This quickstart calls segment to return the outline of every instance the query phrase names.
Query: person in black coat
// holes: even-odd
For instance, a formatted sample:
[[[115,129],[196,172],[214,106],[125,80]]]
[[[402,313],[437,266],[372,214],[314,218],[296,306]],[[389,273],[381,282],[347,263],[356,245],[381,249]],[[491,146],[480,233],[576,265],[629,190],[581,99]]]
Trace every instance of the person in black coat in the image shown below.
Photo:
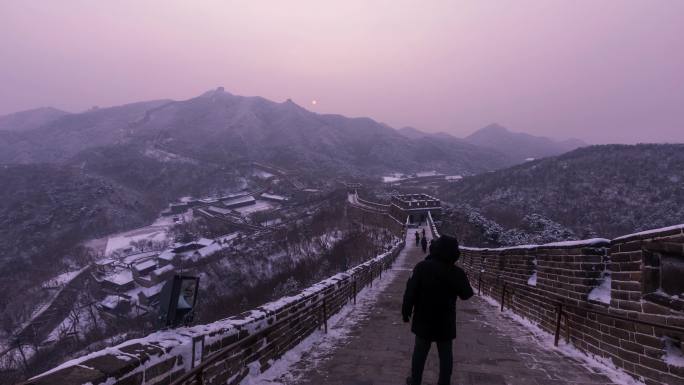
[[[423,238],[421,240],[421,246],[424,254],[425,253],[427,252],[428,243],[427,240],[425,236],[423,236]]]
[[[416,246],[419,246],[420,244],[420,235],[418,231],[417,232],[416,230],[415,235]]]
[[[437,385],[450,385],[453,366],[453,340],[456,336],[456,299],[468,300],[473,294],[467,275],[461,268],[454,265],[460,256],[457,238],[447,235],[443,235],[431,242],[429,255],[415,266],[407,284],[403,299],[402,310],[403,321],[408,323],[412,316],[411,330],[416,336],[412,359],[411,377],[406,382],[410,385],[421,385],[424,366],[432,342],[436,342],[440,361],[439,380]]]

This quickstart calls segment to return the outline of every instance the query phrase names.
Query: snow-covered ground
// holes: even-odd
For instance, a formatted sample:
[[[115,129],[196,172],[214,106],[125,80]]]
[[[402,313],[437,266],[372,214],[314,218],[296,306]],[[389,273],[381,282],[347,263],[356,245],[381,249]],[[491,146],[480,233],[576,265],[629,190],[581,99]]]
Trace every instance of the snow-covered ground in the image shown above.
[[[276,203],[272,203],[267,201],[261,200],[257,200],[254,205],[245,206],[234,209],[234,210],[239,212],[242,216],[248,216],[256,212],[274,209],[280,206]]]
[[[426,171],[418,172],[416,173],[416,177],[424,177],[442,175],[438,172],[433,170],[434,171]]]
[[[643,382],[636,380],[613,364],[612,360],[582,352],[570,343],[567,343],[560,339],[558,348],[554,346],[554,336],[540,328],[537,324],[529,320],[514,313],[509,309],[505,309],[503,313],[504,316],[514,320],[526,328],[533,334],[535,342],[545,349],[555,350],[568,357],[576,359],[606,375],[615,383],[623,385],[645,385]],[[481,297],[488,303],[493,306],[498,308],[500,305],[495,299],[483,294]]]
[[[253,169],[252,175],[259,178],[266,179],[270,178],[275,176],[275,175],[262,170],[256,169],[254,171]]]
[[[78,269],[80,270],[71,271],[63,273],[49,280],[44,282],[42,285],[43,288],[52,288],[61,287],[70,281],[80,273],[84,269]]]
[[[611,277],[609,272],[604,271],[602,279],[600,285],[591,290],[588,295],[588,300],[596,301],[607,304],[610,304],[611,300]]]
[[[140,241],[165,242],[167,239],[167,233],[166,229],[158,228],[151,228],[147,230],[131,232],[109,237],[105,252],[106,257],[112,255],[114,252],[132,247],[131,243]]]
[[[260,372],[258,364],[250,366],[250,373],[241,381],[240,385],[270,385],[288,383],[296,383],[293,373],[292,367],[301,361],[304,354],[310,354],[307,358],[315,363],[320,362],[331,349],[350,337],[351,328],[358,323],[360,319],[370,313],[378,300],[379,296],[396,277],[397,270],[389,269],[379,279],[375,281],[372,287],[367,286],[358,293],[356,305],[347,304],[337,313],[329,318],[327,334],[317,330],[277,360],[273,361],[271,367],[263,373]],[[400,265],[406,254],[401,252],[394,263],[394,267]]]
[[[387,176],[382,176],[382,181],[385,183],[391,183],[400,181],[406,178],[406,175],[401,173],[394,173]]]

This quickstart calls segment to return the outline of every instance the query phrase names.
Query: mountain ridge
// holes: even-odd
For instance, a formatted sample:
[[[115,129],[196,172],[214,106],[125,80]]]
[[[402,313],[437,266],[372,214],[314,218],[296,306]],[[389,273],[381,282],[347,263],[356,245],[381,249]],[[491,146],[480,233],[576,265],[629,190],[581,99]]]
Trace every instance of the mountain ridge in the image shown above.
[[[579,139],[570,139],[558,141],[546,137],[536,136],[525,133],[511,131],[495,122],[476,131],[464,138],[466,142],[487,148],[491,148],[503,153],[513,158],[518,163],[523,162],[532,158],[540,158],[557,155],[588,145]]]
[[[260,97],[237,96],[218,88],[186,100],[161,100],[133,103],[72,114],[32,130],[20,132],[0,132],[0,163],[65,162],[90,148],[134,143],[155,147],[160,146],[180,155],[207,161],[222,162],[243,159],[289,164],[293,167],[311,167],[340,170],[350,174],[369,172],[377,174],[393,171],[417,171],[432,169],[462,174],[472,174],[512,165],[510,158],[490,149],[483,149],[455,138],[446,143],[426,138],[409,139],[391,127],[366,117],[351,118],[334,114],[320,114],[309,111],[290,100],[279,103]],[[439,159],[431,154],[441,154]]]
[[[0,131],[10,131],[19,132],[31,130],[70,114],[69,112],[68,112],[51,107],[40,107],[31,109],[20,111],[3,115],[0,116]]]
[[[451,184],[439,192],[444,200],[472,206],[490,219],[510,228],[518,227],[522,217],[532,214],[539,214],[570,229],[581,238],[599,236],[607,238],[653,228],[658,228],[684,222],[684,144],[640,144],[636,145],[595,145],[581,148],[558,156],[540,159],[489,173],[466,177],[460,182]]]

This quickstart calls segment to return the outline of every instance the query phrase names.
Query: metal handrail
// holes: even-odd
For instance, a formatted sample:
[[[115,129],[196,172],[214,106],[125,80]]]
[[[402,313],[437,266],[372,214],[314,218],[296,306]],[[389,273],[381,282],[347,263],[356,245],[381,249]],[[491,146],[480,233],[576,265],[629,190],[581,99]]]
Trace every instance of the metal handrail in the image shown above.
[[[610,318],[614,320],[624,321],[647,326],[684,335],[684,328],[670,325],[630,318],[592,309],[586,307],[573,305],[566,302],[559,301],[555,301],[556,324],[554,336],[554,345],[558,346],[560,336],[561,322],[561,318],[565,316],[566,336],[566,341],[570,341],[570,319],[567,311],[562,310],[564,307],[595,314],[596,315]],[[500,303],[501,305],[500,311],[503,311],[505,307],[505,299],[507,292],[507,285],[510,284],[514,286],[519,285],[518,283],[511,283],[504,281],[503,285],[491,284],[482,278],[482,271],[478,275],[478,296],[482,291],[482,283],[489,284],[490,289],[501,287],[502,294]]]
[[[653,322],[630,318],[587,308],[573,305],[566,303],[560,302],[556,303],[568,308],[572,308],[605,317],[612,318],[612,319],[630,322],[648,326],[664,330],[672,331],[684,335],[684,328],[671,325],[662,324]]]

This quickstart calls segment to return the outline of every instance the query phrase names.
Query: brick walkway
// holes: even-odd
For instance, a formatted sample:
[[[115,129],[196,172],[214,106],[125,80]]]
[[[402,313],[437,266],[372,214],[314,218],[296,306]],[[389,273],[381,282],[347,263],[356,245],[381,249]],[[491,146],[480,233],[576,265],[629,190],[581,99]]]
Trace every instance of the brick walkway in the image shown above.
[[[305,353],[299,361],[290,368],[287,375],[277,380],[260,382],[266,384],[284,383],[288,384],[391,385],[403,385],[409,372],[413,338],[408,325],[401,322],[400,309],[404,286],[412,268],[424,255],[414,242],[410,230],[406,247],[394,267],[395,276],[371,304],[354,309],[356,314],[353,324],[342,318],[331,330],[337,327],[350,329],[344,332],[345,338],[332,342],[332,347],[325,343],[319,344],[312,351]],[[454,347],[455,361],[453,384],[481,385],[573,385],[613,384],[606,376],[597,373],[577,361],[540,346],[531,332],[514,321],[500,314],[496,308],[476,296],[469,301],[457,303],[457,324],[458,336]],[[424,377],[424,384],[436,384],[438,366],[436,348],[432,347]]]

